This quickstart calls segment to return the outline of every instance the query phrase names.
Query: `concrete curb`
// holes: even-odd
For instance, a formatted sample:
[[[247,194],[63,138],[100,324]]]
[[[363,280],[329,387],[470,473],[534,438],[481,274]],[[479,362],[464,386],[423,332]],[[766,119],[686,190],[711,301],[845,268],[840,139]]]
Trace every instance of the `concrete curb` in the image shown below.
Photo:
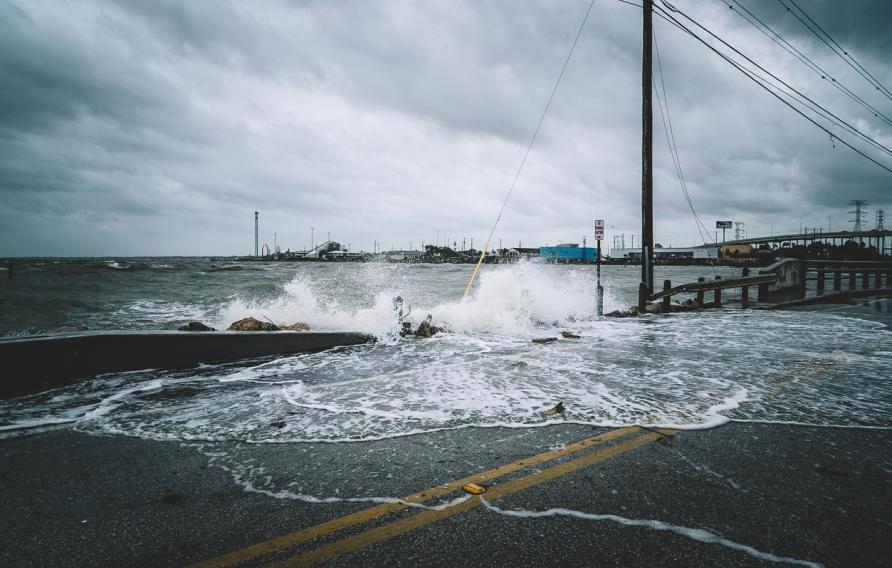
[[[190,368],[202,364],[273,355],[320,351],[336,347],[374,342],[374,336],[350,332],[247,332],[111,331],[107,332],[83,332],[0,339],[0,363],[3,369],[3,378],[0,382],[0,398],[7,399],[62,386],[97,374],[155,368]]]

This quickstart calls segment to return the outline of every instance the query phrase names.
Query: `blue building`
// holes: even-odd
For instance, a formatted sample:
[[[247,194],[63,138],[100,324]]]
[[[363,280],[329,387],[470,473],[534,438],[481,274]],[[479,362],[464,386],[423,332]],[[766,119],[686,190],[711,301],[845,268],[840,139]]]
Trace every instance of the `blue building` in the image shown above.
[[[579,245],[574,243],[566,243],[551,247],[540,247],[539,252],[541,258],[558,262],[581,263],[587,263],[596,261],[596,249],[588,247],[579,247]]]

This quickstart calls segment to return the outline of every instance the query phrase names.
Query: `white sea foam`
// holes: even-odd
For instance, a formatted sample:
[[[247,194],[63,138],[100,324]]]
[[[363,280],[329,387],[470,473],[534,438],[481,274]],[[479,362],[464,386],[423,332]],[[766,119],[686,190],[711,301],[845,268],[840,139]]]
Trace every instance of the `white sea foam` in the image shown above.
[[[250,314],[280,322],[306,321],[316,329],[357,329],[378,335],[379,343],[238,365],[213,365],[185,371],[154,371],[104,377],[39,397],[0,403],[0,432],[67,423],[81,430],[172,440],[235,440],[255,443],[364,441],[470,427],[533,428],[565,423],[613,427],[634,424],[688,429],[717,427],[730,419],[883,428],[891,427],[892,389],[887,353],[892,351],[892,335],[875,333],[876,324],[828,314],[724,311],[622,320],[595,318],[592,271],[528,265],[487,267],[474,294],[464,302],[459,297],[468,272],[462,268],[444,267],[437,281],[457,293],[430,292],[430,268],[411,271],[397,266],[313,268],[288,281],[275,299],[249,301],[237,296],[220,309],[217,326]],[[452,330],[428,340],[398,337],[392,297],[401,295],[414,323],[429,313]],[[130,305],[128,314],[156,318],[198,314],[185,304],[143,301]],[[529,343],[534,336],[559,336],[562,329],[571,329],[583,337],[542,345]],[[541,411],[562,400],[567,412],[549,417]]]
[[[429,295],[418,293],[417,284],[402,286],[398,279],[369,276],[380,273],[367,270],[362,273],[362,284],[373,297],[372,301],[363,306],[350,305],[330,289],[331,284],[319,284],[306,275],[298,276],[284,286],[282,295],[272,300],[252,300],[236,298],[219,312],[216,323],[224,327],[230,322],[246,317],[267,317],[278,323],[307,322],[315,329],[360,331],[373,334],[384,340],[393,339],[397,329],[393,301],[396,296],[404,298],[407,320],[416,324],[428,314],[454,332],[484,332],[512,335],[533,330],[537,324],[566,322],[575,318],[591,319],[593,315],[594,284],[587,272],[565,274],[544,270],[539,265],[526,263],[507,267],[499,267],[481,272],[478,286],[469,298],[461,298],[461,287],[452,288],[452,300],[442,301],[442,295],[434,302],[426,301]]]
[[[805,566],[812,568],[821,568],[823,565],[811,561],[781,556],[761,551],[753,547],[730,540],[703,529],[682,526],[651,519],[634,519],[611,514],[599,514],[589,513],[563,508],[553,508],[541,511],[517,510],[503,509],[491,504],[481,496],[480,500],[486,509],[504,516],[532,519],[561,516],[594,521],[606,521],[626,526],[639,527],[660,531],[670,532],[702,543],[719,545],[765,561]]]

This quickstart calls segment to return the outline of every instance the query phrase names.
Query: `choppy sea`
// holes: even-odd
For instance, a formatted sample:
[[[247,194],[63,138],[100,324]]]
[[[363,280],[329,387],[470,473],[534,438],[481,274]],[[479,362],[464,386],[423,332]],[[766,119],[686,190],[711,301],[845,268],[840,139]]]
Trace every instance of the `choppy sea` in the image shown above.
[[[173,371],[155,370],[106,375],[68,387],[0,403],[0,437],[20,436],[55,428],[165,440],[251,443],[367,441],[446,429],[477,427],[533,428],[558,423],[616,426],[638,424],[707,429],[730,420],[793,423],[835,427],[892,428],[892,334],[881,323],[823,311],[793,312],[719,310],[627,319],[598,318],[595,309],[595,267],[530,263],[485,266],[470,298],[461,299],[472,267],[465,265],[215,262],[205,258],[42,259],[17,261],[12,279],[0,273],[0,335],[38,334],[61,326],[84,325],[91,329],[172,329],[194,319],[221,328],[246,315],[279,323],[307,322],[314,330],[363,331],[377,336],[377,343],[322,352]],[[606,312],[634,304],[639,269],[610,266],[602,268]],[[428,315],[449,330],[430,339],[400,338],[392,301],[398,294],[411,310],[408,319],[416,324]],[[730,268],[668,267],[657,269],[657,280],[694,281],[698,276],[735,275]],[[581,336],[544,345],[530,343],[533,337],[558,337],[565,329]],[[559,401],[567,407],[563,414],[542,414]]]

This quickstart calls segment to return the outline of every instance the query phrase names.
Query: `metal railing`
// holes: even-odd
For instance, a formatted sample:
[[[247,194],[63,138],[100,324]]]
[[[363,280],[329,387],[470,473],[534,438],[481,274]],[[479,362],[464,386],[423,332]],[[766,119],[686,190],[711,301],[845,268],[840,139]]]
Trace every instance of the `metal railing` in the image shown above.
[[[662,308],[664,312],[670,309],[672,296],[677,294],[696,293],[696,302],[699,307],[706,307],[705,298],[706,292],[713,292],[713,298],[712,307],[722,307],[722,290],[740,288],[741,303],[745,306],[749,303],[749,287],[771,284],[777,282],[777,275],[769,274],[749,276],[750,268],[744,268],[742,277],[725,279],[717,275],[713,281],[707,281],[702,277],[695,283],[688,283],[673,287],[670,280],[664,280],[663,290],[650,296],[649,301],[662,300]]]
[[[696,283],[688,283],[673,287],[670,280],[664,280],[662,291],[653,294],[646,298],[648,302],[661,301],[661,311],[666,312],[671,311],[671,299],[672,295],[696,293],[696,300],[692,303],[695,308],[722,307],[722,290],[740,288],[740,302],[743,307],[750,305],[750,287],[756,286],[758,290],[758,302],[769,307],[830,300],[847,296],[871,294],[877,292],[892,292],[892,262],[880,261],[810,261],[786,259],[759,271],[758,275],[750,276],[750,268],[744,268],[742,277],[725,279],[718,275],[710,282],[701,277]],[[705,295],[708,291],[713,293],[713,301],[707,305]],[[639,306],[639,311],[643,311],[646,306]],[[827,291],[832,285],[832,292]]]

